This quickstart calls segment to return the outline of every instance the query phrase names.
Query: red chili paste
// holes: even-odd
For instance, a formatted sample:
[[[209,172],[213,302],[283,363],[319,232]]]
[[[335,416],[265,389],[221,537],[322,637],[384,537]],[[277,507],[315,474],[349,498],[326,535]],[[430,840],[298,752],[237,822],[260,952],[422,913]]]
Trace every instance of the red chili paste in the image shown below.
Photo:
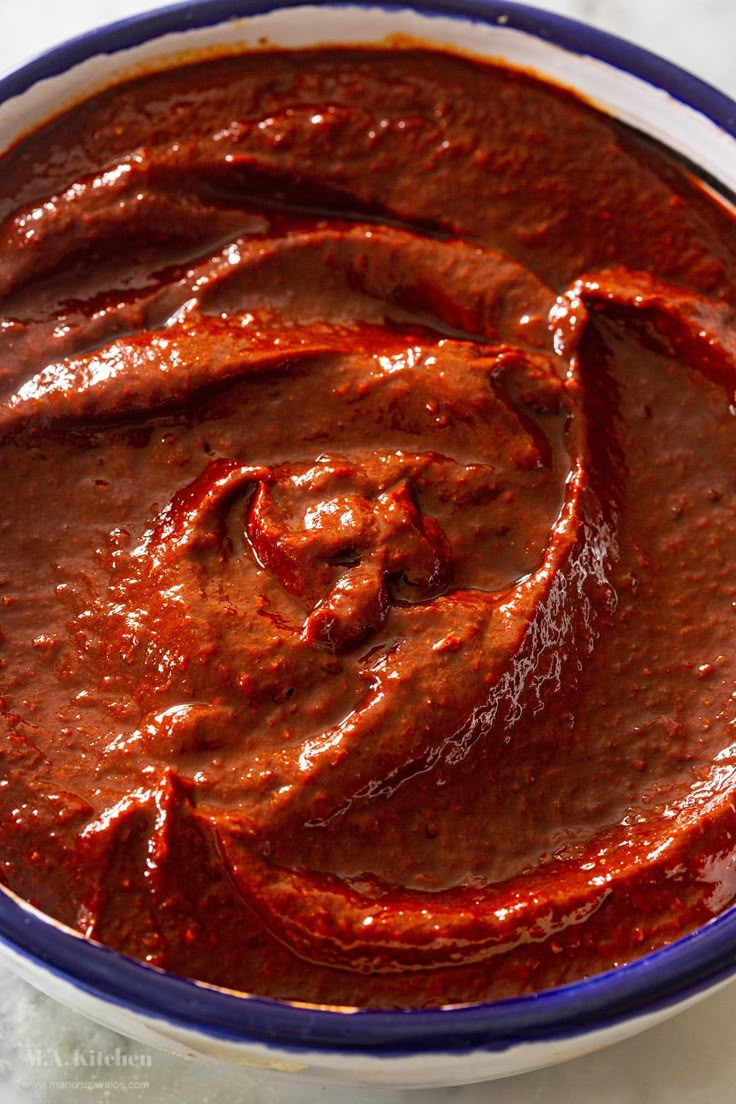
[[[2,770],[0,793],[1,880],[15,892],[88,936],[163,968],[236,989],[321,1003],[408,1008],[530,993],[614,966],[675,939],[728,907],[736,895],[736,577],[736,328],[736,221],[669,155],[565,92],[523,74],[425,50],[338,50],[241,56],[147,76],[98,95],[14,147],[0,166],[0,343]]]

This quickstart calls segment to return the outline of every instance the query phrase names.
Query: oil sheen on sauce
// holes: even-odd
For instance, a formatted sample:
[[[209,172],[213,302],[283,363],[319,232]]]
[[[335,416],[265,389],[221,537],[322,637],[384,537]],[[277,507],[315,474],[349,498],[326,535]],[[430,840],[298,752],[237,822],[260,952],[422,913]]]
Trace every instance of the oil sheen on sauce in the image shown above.
[[[568,94],[521,73],[419,49],[250,54],[146,76],[95,97],[21,142],[0,162],[0,722],[0,878],[9,888],[87,936],[173,972],[268,996],[364,1007],[422,1007],[529,993],[609,968],[669,942],[726,909],[736,896],[736,577],[736,222],[672,157]]]

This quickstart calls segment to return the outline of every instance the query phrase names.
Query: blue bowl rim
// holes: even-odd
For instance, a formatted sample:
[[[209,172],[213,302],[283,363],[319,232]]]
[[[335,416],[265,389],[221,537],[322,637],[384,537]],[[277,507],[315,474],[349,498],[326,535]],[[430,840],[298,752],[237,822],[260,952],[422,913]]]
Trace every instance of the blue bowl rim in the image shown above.
[[[323,7],[370,7],[389,11],[411,9],[428,16],[450,16],[494,24],[527,33],[576,54],[591,56],[630,73],[665,91],[678,101],[702,113],[732,137],[736,137],[736,102],[727,95],[682,68],[635,44],[576,20],[511,0],[419,0],[390,3],[383,0],[251,0],[186,0],[110,23],[74,37],[22,65],[0,79],[0,104],[26,91],[40,80],[56,76],[96,54],[113,54],[166,34],[208,27],[230,20],[308,4]]]
[[[92,996],[136,1014],[226,1041],[264,1045],[299,1054],[316,1050],[387,1058],[426,1053],[464,1054],[474,1050],[501,1051],[521,1044],[564,1039],[617,1026],[635,1017],[654,1014],[700,994],[736,973],[736,907],[674,943],[611,971],[555,989],[507,1000],[424,1010],[358,1010],[320,1007],[226,991],[161,971],[94,942],[48,918],[0,887],[0,941],[13,953]],[[591,56],[640,78],[709,118],[720,129],[736,139],[736,101],[675,65],[627,41],[569,18],[508,0],[424,0],[397,4],[311,0],[314,5],[337,8],[359,6],[481,21],[525,32],[576,54]],[[108,24],[74,38],[32,60],[0,80],[0,105],[43,80],[60,74],[92,56],[115,53],[167,34],[211,26],[232,19],[303,5],[306,0],[191,0]]]

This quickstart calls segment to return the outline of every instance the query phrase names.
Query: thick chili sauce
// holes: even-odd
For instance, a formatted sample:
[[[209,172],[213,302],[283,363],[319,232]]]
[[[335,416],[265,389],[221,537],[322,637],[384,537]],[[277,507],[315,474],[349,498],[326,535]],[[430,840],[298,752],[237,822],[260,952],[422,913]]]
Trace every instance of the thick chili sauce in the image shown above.
[[[736,577],[736,337],[736,222],[668,155],[566,92],[519,73],[428,50],[334,50],[243,55],[147,76],[96,96],[18,144],[0,164],[0,610],[2,682],[1,879],[12,891],[92,938],[175,972],[258,994],[343,1005],[414,1007],[524,994],[611,967],[671,941],[729,907],[736,894]]]

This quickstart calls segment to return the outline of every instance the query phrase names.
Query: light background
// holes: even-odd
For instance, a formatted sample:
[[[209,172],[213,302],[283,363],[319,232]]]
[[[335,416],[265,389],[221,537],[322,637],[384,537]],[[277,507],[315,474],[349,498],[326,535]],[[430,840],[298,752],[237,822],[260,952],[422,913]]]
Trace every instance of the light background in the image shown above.
[[[485,1085],[408,1093],[344,1089],[329,1085],[298,1088],[273,1076],[256,1075],[237,1069],[191,1063],[126,1040],[53,1003],[0,967],[0,1104],[74,1104],[84,1100],[114,1104],[124,1100],[146,1104],[353,1104],[736,1104],[736,983],[662,1026],[595,1055],[551,1069]],[[736,0],[537,0],[538,7],[579,18],[643,45],[679,64],[736,97]],[[158,6],[146,0],[0,0],[0,73],[13,68],[52,45],[101,23],[121,18]],[[137,1073],[120,1068],[98,1073],[121,1080],[146,1078],[150,1086],[144,1091],[54,1089],[48,1084],[63,1075],[88,1076],[81,1070],[36,1070],[28,1063],[27,1052],[46,1047],[68,1060],[76,1048],[112,1054],[117,1046],[133,1055],[150,1055],[151,1066]],[[30,1087],[33,1081],[46,1081],[46,1087]]]

